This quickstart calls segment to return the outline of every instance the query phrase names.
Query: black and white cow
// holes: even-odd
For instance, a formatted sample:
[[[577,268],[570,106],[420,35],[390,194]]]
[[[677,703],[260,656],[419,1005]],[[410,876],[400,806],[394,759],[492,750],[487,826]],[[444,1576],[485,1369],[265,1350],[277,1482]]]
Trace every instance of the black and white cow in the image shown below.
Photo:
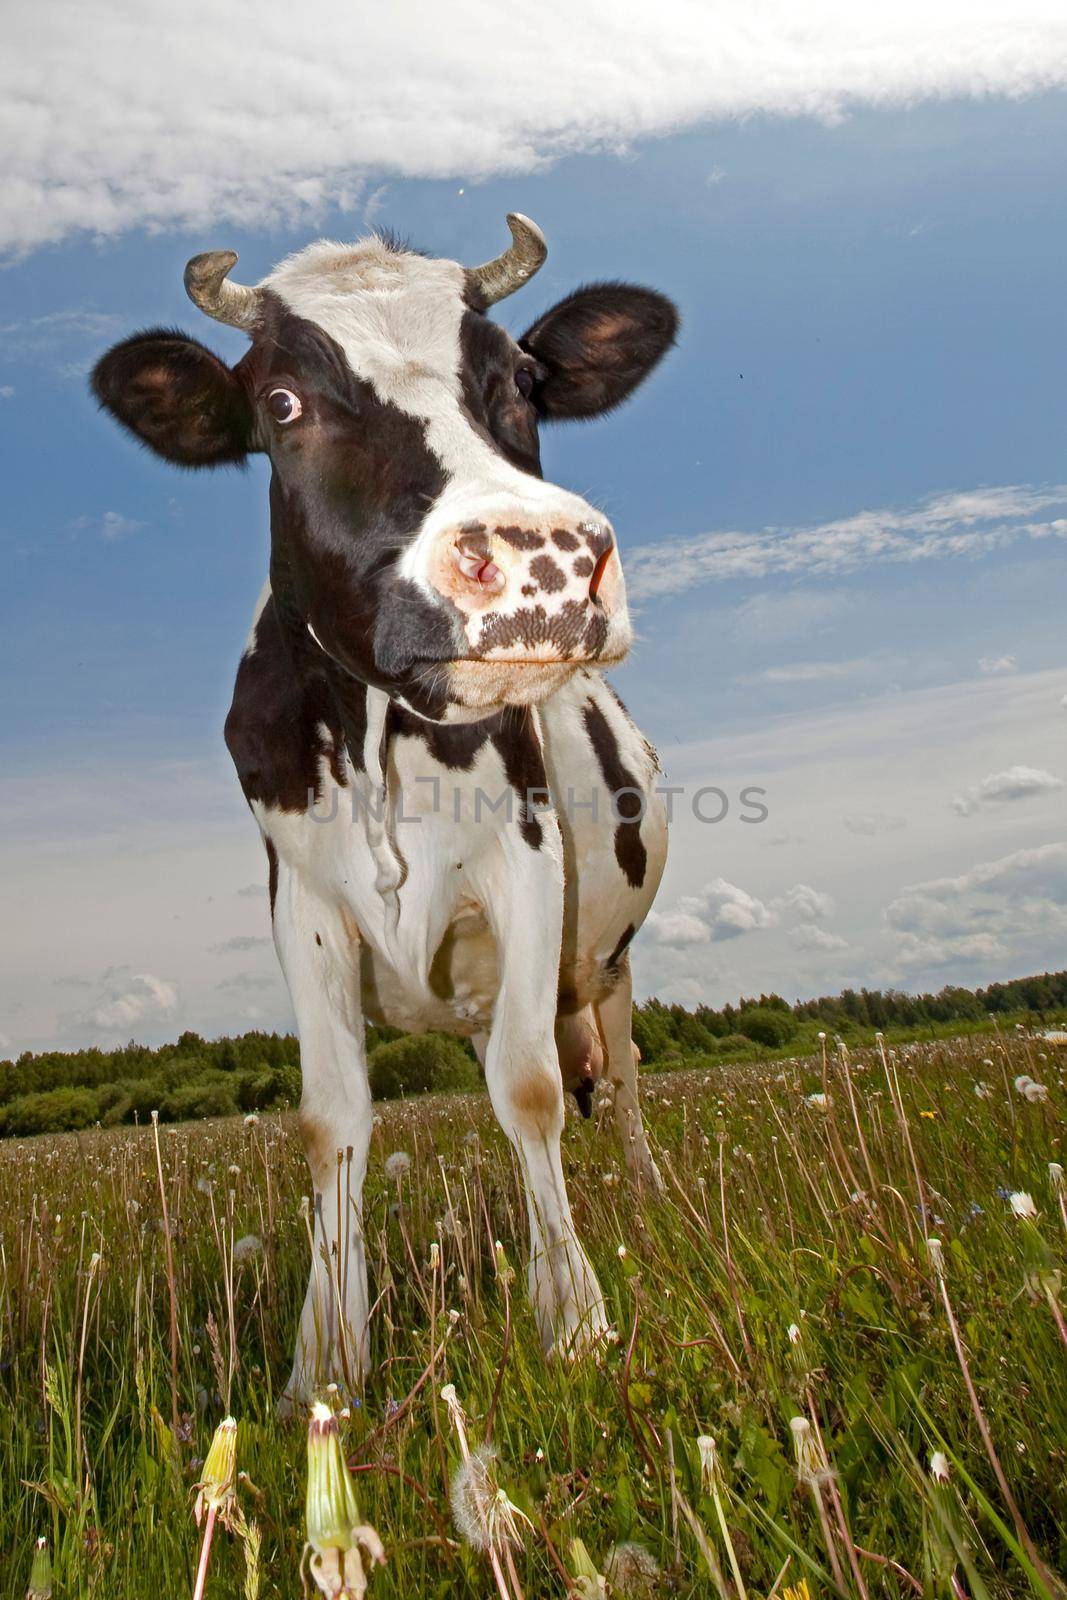
[[[367,1365],[367,1276],[359,1210],[372,1122],[363,1018],[411,1029],[444,1029],[474,1038],[496,1115],[521,1159],[531,1232],[530,1290],[545,1347],[573,1352],[599,1337],[607,1325],[601,1290],[573,1227],[560,1156],[564,1083],[587,1112],[594,1078],[607,1075],[630,1168],[637,1181],[659,1183],[639,1115],[627,947],[650,907],[664,866],[667,831],[655,757],[600,674],[625,656],[632,638],[613,528],[586,500],[541,479],[538,423],[600,416],[626,399],[674,342],[678,317],[670,301],[646,289],[612,282],[579,289],[543,314],[517,343],[485,313],[541,266],[547,247],[533,223],[512,215],[510,249],[480,269],[426,257],[378,235],[351,246],[319,241],[286,260],[256,289],[231,282],[232,252],[196,256],[185,271],[189,295],[210,316],[248,331],[252,346],[232,370],[195,339],[162,328],[134,335],[103,356],[91,379],[99,402],[158,455],[185,468],[240,463],[255,451],[270,457],[271,569],[238,674],[225,737],[267,847],[275,941],[299,1026],[303,1082],[300,1120],[316,1194],[317,1246],[332,1262],[333,1301],[314,1262],[288,1392],[303,1400],[328,1379],[357,1380]],[[338,1152],[345,1151],[346,1199],[339,1203]]]

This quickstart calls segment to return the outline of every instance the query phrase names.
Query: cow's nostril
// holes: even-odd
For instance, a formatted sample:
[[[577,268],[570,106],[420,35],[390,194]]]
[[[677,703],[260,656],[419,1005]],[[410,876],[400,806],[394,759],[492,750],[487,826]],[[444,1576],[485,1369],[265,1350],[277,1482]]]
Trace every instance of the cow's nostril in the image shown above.
[[[458,546],[455,552],[455,559],[458,569],[465,577],[486,589],[501,588],[504,582],[504,576],[501,570],[492,560],[484,550],[473,550]]]
[[[589,597],[592,601],[597,602],[599,589],[613,552],[610,546],[597,557],[597,559],[589,582]]]

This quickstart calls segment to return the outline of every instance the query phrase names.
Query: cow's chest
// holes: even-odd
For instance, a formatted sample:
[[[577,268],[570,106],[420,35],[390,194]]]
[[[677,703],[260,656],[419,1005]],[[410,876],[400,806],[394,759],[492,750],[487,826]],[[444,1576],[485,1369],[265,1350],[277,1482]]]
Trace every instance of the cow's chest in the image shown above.
[[[329,759],[322,760],[318,801],[311,812],[293,813],[252,803],[261,827],[284,860],[326,901],[343,904],[350,919],[362,1006],[368,1018],[408,1030],[434,1028],[463,1033],[479,1032],[490,1023],[498,986],[497,940],[490,912],[506,900],[508,852],[500,847],[504,830],[512,836],[512,848],[535,853],[546,871],[561,870],[561,851],[555,818],[547,815],[536,826],[524,794],[517,792],[502,755],[488,741],[469,751],[466,766],[449,767],[433,759],[421,738],[397,737],[389,745],[383,797],[377,783],[345,764],[341,783]],[[554,953],[561,931],[545,929],[546,950]],[[559,958],[549,955],[552,982]]]

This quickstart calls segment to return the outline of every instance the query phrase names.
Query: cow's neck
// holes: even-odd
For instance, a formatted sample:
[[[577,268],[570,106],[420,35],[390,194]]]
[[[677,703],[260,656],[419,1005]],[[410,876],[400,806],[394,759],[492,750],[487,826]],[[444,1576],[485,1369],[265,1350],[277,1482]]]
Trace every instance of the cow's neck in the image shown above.
[[[387,736],[391,699],[387,692],[366,683],[349,673],[325,651],[311,633],[293,591],[283,542],[273,541],[270,580],[277,618],[293,671],[318,670],[325,678],[335,705],[348,759],[351,783],[359,793],[352,808],[353,822],[363,832],[376,869],[375,884],[385,908],[385,935],[395,961],[404,961],[399,947],[399,891],[407,871],[396,844],[387,789]]]

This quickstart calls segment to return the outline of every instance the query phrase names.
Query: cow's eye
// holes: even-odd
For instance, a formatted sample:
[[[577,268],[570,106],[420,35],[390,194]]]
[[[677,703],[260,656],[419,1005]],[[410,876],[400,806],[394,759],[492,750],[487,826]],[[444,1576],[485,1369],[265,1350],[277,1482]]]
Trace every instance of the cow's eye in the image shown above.
[[[270,392],[267,398],[267,406],[273,418],[280,424],[290,423],[298,418],[302,412],[302,406],[298,397],[290,389],[278,388]]]
[[[521,395],[527,399],[531,396],[535,386],[535,376],[531,370],[525,367],[518,369],[515,375],[515,385]]]

